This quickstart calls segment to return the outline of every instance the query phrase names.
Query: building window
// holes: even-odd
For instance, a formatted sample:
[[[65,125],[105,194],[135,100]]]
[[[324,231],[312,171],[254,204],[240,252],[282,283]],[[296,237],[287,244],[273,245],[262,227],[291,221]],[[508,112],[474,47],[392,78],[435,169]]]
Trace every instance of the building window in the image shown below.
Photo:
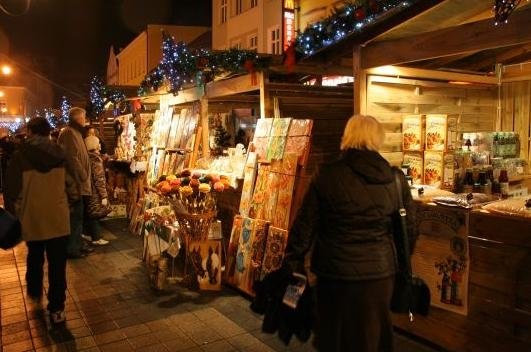
[[[278,26],[274,26],[276,27],[271,27],[268,32],[268,43],[269,53],[278,55],[281,54],[281,44],[280,27]]]
[[[258,46],[258,39],[257,35],[253,35],[248,38],[248,48],[251,50],[256,50]]]
[[[222,24],[227,22],[228,4],[228,0],[221,0],[220,13],[220,23]]]
[[[238,15],[242,13],[243,11],[243,0],[235,0],[235,7],[236,15]]]
[[[250,7],[253,8],[257,6],[258,6],[258,0],[250,0]]]
[[[238,41],[233,42],[232,44],[232,48],[240,50],[242,49],[242,45],[241,41],[238,40]]]

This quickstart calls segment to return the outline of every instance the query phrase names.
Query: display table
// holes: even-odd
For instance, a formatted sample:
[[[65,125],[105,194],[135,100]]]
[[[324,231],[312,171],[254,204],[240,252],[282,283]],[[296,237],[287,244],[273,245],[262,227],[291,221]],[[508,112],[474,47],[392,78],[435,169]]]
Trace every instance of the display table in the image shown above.
[[[444,275],[439,274],[440,267],[433,267],[432,276],[440,276],[438,286],[430,288],[432,292],[432,308],[428,317],[417,316],[412,324],[405,316],[394,315],[394,324],[398,328],[453,351],[531,351],[531,222],[530,218],[501,216],[478,210],[466,210],[423,203],[419,203],[417,222],[420,230],[420,234],[415,253],[412,259],[414,270],[427,279],[429,286],[431,279],[421,264],[429,261],[439,251],[444,250],[444,246],[438,247],[441,238],[452,237],[451,229],[455,229],[453,236],[466,238],[467,250],[462,248],[459,241],[448,241],[448,249],[449,257],[457,251],[465,254],[465,268],[457,273],[450,271],[448,282],[443,284]],[[460,284],[455,293],[452,283],[454,279]]]

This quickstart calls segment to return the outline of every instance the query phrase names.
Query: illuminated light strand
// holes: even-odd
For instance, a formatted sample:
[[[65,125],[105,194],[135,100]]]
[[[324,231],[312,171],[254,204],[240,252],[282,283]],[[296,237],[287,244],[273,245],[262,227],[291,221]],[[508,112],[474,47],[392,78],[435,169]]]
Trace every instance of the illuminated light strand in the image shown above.
[[[203,49],[195,51],[190,50],[186,44],[182,42],[176,42],[174,38],[164,33],[162,48],[162,57],[159,65],[148,74],[142,82],[139,89],[139,95],[144,95],[152,91],[158,91],[166,82],[169,87],[168,91],[176,96],[185,84],[194,84],[197,86],[201,86],[215,77],[222,74],[241,73],[247,71],[253,71],[257,68],[263,68],[268,66],[269,59],[258,56],[255,51],[235,49],[231,49],[219,52],[213,52]]]
[[[420,0],[365,0],[361,1],[352,1],[346,2],[344,7],[334,10],[330,16],[319,22],[310,25],[296,37],[294,44],[295,51],[299,57],[304,56],[310,56],[320,49],[334,44],[344,39],[350,35],[364,30],[367,25],[373,23],[381,18],[389,11],[402,8],[403,9],[408,8],[420,2]]]

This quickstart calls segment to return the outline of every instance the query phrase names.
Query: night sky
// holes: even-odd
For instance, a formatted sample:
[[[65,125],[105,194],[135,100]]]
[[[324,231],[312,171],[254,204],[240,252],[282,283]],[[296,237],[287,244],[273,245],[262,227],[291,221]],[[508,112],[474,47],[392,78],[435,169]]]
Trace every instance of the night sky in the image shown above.
[[[30,10],[24,15],[17,17],[11,17],[0,11],[0,28],[10,40],[10,55],[17,60],[33,66],[35,70],[41,72],[52,80],[77,92],[87,95],[90,78],[96,74],[104,76],[110,47],[123,48],[140,32],[149,24],[203,25],[210,26],[211,8],[211,0],[31,0]],[[1,4],[12,12],[20,12],[26,0],[1,0]],[[58,96],[66,92],[56,91]]]

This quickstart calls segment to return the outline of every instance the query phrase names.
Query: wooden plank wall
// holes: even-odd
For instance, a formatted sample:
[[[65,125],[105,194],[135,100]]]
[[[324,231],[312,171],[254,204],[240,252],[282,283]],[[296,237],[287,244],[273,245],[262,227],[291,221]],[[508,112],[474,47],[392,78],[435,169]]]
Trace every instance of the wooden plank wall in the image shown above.
[[[312,133],[309,158],[306,166],[298,174],[292,205],[292,217],[291,221],[302,203],[303,199],[313,175],[321,163],[332,161],[339,156],[340,141],[347,121],[353,114],[353,88],[314,87],[298,86],[287,84],[270,84],[270,98],[278,98],[281,117],[291,117],[295,119],[314,119]]]
[[[503,83],[501,91],[501,131],[513,131],[518,133],[520,137],[521,149],[521,157],[531,161],[531,85],[531,81],[521,81],[517,82]]]
[[[459,127],[461,132],[495,131],[497,100],[497,87],[484,85],[462,84],[452,84],[426,80],[408,79],[371,75],[367,77],[366,113],[375,117],[383,123],[386,131],[387,137],[382,153],[392,164],[400,164],[402,159],[401,134],[401,121],[403,116],[409,114],[450,114],[459,116]]]

